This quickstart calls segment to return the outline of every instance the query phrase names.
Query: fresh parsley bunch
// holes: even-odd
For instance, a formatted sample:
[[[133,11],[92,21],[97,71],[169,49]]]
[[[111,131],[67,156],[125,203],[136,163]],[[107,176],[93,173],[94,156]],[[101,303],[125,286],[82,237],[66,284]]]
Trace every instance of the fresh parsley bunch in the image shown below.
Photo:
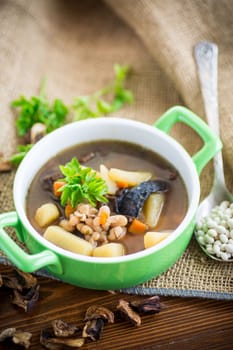
[[[105,196],[108,189],[105,181],[99,177],[98,177],[96,172],[92,168],[88,167],[82,167],[76,158],[72,158],[72,160],[65,165],[60,165],[60,170],[65,177],[59,180],[66,183],[60,188],[61,194],[61,203],[64,207],[68,203],[70,203],[72,207],[76,207],[78,203],[84,202],[82,200],[87,200],[92,206],[96,206],[97,201],[104,202],[104,203],[109,202]]]
[[[63,125],[66,121],[66,117],[69,111],[68,107],[65,105],[61,99],[55,99],[51,104],[47,99],[44,92],[46,87],[43,85],[39,96],[32,96],[29,100],[22,96],[12,102],[12,107],[21,109],[20,110],[18,117],[16,121],[16,125],[17,131],[19,136],[24,136],[31,128],[35,123],[43,123],[46,127],[47,133],[48,133]]]
[[[71,107],[67,107],[61,99],[56,99],[50,103],[46,96],[45,90],[46,86],[46,80],[44,80],[39,96],[33,96],[28,99],[22,96],[13,101],[11,105],[19,111],[16,123],[17,134],[21,137],[27,135],[27,134],[35,123],[41,123],[45,125],[46,129],[46,134],[60,127],[65,124],[69,113],[72,113],[70,120],[76,121],[84,119],[100,117],[119,110],[125,103],[129,104],[133,102],[133,93],[129,90],[125,89],[124,85],[130,69],[128,65],[115,64],[114,66],[115,78],[109,84],[98,91],[88,96],[81,96],[74,98],[74,102]],[[27,153],[33,146],[30,141],[27,145],[18,145],[18,153],[14,154],[9,161],[17,167]]]

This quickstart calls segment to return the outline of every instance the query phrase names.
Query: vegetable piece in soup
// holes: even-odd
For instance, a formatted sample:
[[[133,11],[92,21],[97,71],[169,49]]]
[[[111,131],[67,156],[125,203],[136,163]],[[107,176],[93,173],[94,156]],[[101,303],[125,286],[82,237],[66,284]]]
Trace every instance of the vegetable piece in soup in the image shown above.
[[[30,221],[38,232],[53,243],[64,249],[73,251],[71,245],[67,243],[62,233],[72,241],[72,234],[77,245],[84,240],[89,244],[83,245],[86,249],[80,249],[81,254],[105,257],[114,257],[137,252],[152,247],[171,235],[184,218],[187,208],[187,193],[181,177],[174,167],[159,155],[138,145],[118,141],[104,140],[81,144],[65,150],[49,161],[44,165],[35,177],[29,189],[27,200],[27,214]],[[56,236],[46,234],[49,232],[56,232]],[[46,208],[52,209],[47,213]],[[79,253],[78,247],[75,252]]]

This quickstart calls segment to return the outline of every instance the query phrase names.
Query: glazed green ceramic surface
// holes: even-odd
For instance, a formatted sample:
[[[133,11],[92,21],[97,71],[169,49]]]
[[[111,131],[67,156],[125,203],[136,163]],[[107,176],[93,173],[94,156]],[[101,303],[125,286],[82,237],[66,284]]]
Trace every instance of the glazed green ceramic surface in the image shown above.
[[[183,107],[178,106],[170,109],[155,123],[155,128],[139,122],[117,118],[102,118],[74,123],[61,128],[45,137],[33,147],[20,166],[17,172],[14,185],[14,197],[16,212],[5,213],[0,215],[0,248],[18,268],[26,272],[32,272],[44,267],[56,277],[66,282],[83,287],[97,289],[120,289],[137,285],[159,275],[173,265],[183,253],[192,237],[195,221],[195,215],[199,202],[200,190],[199,175],[203,168],[222,146],[220,141],[203,121],[192,112]],[[153,247],[137,253],[117,258],[102,258],[86,257],[66,251],[53,245],[36,232],[27,219],[25,211],[25,200],[29,186],[34,176],[41,166],[50,158],[63,149],[76,143],[106,138],[124,140],[140,144],[158,153],[158,149],[162,157],[167,158],[181,174],[187,189],[189,203],[186,216],[177,229],[166,239]],[[179,143],[172,139],[168,134],[170,130],[177,122],[185,123],[197,132],[203,141],[203,147],[191,158]],[[20,241],[24,242],[30,253],[29,255],[17,245],[9,236],[5,230],[8,225],[14,227]],[[36,164],[33,159],[37,159]]]
[[[165,271],[176,262],[186,248],[191,238],[194,226],[194,221],[193,219],[184,231],[182,235],[165,247],[158,251],[156,255],[153,252],[145,257],[132,259],[130,262],[118,264],[118,262],[109,264],[103,263],[95,263],[78,261],[74,261],[59,254],[55,254],[42,245],[27,232],[21,225],[20,221],[18,220],[16,212],[13,212],[0,215],[0,226],[2,226],[4,221],[7,226],[10,225],[15,227],[18,238],[24,242],[31,253],[37,254],[26,254],[18,246],[11,243],[7,254],[12,262],[16,264],[21,270],[28,272],[32,272],[43,267],[47,267],[47,270],[54,276],[66,282],[86,288],[99,289],[115,289],[131,287],[148,280],[160,274]],[[9,237],[0,228],[0,234],[4,236],[8,241]],[[16,225],[11,224],[14,221]]]

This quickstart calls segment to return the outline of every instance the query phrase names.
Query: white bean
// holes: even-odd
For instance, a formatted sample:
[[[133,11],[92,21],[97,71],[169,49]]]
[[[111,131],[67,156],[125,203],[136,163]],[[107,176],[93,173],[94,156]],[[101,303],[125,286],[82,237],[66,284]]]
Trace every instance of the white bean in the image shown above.
[[[216,228],[217,225],[215,221],[210,217],[208,218],[207,219],[207,224],[209,228]]]
[[[230,228],[231,230],[233,227],[233,218],[230,218],[228,221],[228,225]]]
[[[220,225],[219,224],[216,228],[216,231],[221,235],[222,234],[226,235],[227,230],[226,229],[224,226]]]
[[[207,232],[208,235],[212,237],[217,237],[218,234],[217,233],[215,229],[209,229]]]
[[[203,236],[198,236],[197,238],[199,243],[204,246],[205,246],[205,240]]]
[[[226,252],[233,254],[233,244],[226,244],[225,251],[226,249]]]
[[[208,252],[217,256],[226,261],[231,258],[233,258],[233,203],[229,203],[228,201],[223,201],[217,206],[212,209],[210,215],[201,219],[196,225],[196,235],[198,240],[201,245],[203,245]]]
[[[227,261],[229,258],[229,254],[224,252],[221,252],[220,255],[221,259]]]
[[[214,245],[213,248],[213,250],[215,254],[219,254],[220,252],[220,246],[218,245]]]
[[[205,239],[206,243],[214,243],[214,238],[209,236],[207,233],[205,236]]]
[[[228,240],[227,236],[225,235],[227,234],[220,234],[220,236],[219,237],[222,243],[226,243]]]
[[[109,222],[111,227],[120,226],[126,226],[128,222],[127,217],[123,215],[114,215],[109,217]]]

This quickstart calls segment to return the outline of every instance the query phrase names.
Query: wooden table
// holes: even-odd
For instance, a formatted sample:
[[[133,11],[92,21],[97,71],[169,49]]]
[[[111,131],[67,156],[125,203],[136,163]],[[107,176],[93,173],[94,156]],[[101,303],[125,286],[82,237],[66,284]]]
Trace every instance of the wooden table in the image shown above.
[[[137,327],[132,326],[128,321],[117,319],[115,323],[106,325],[100,340],[96,342],[86,342],[82,349],[118,350],[123,349],[132,350],[141,349],[150,350],[154,349],[165,350],[195,350],[212,349],[216,350],[233,349],[233,301],[227,301],[207,300],[195,298],[161,297],[161,301],[165,306],[159,314],[143,316],[141,326]],[[40,298],[33,313],[28,314],[18,307],[12,304],[9,293],[6,289],[0,289],[0,330],[11,327],[32,332],[31,350],[43,349],[39,342],[40,330],[50,325],[52,320],[59,319],[69,322],[82,325],[85,312],[88,307],[94,304],[98,304],[114,310],[119,299],[134,300],[143,297],[121,294],[113,294],[107,291],[99,291],[83,289],[63,283],[39,277],[40,291]],[[20,349],[14,345],[10,347],[0,343],[0,350]],[[9,273],[9,268],[1,266],[0,273]]]

